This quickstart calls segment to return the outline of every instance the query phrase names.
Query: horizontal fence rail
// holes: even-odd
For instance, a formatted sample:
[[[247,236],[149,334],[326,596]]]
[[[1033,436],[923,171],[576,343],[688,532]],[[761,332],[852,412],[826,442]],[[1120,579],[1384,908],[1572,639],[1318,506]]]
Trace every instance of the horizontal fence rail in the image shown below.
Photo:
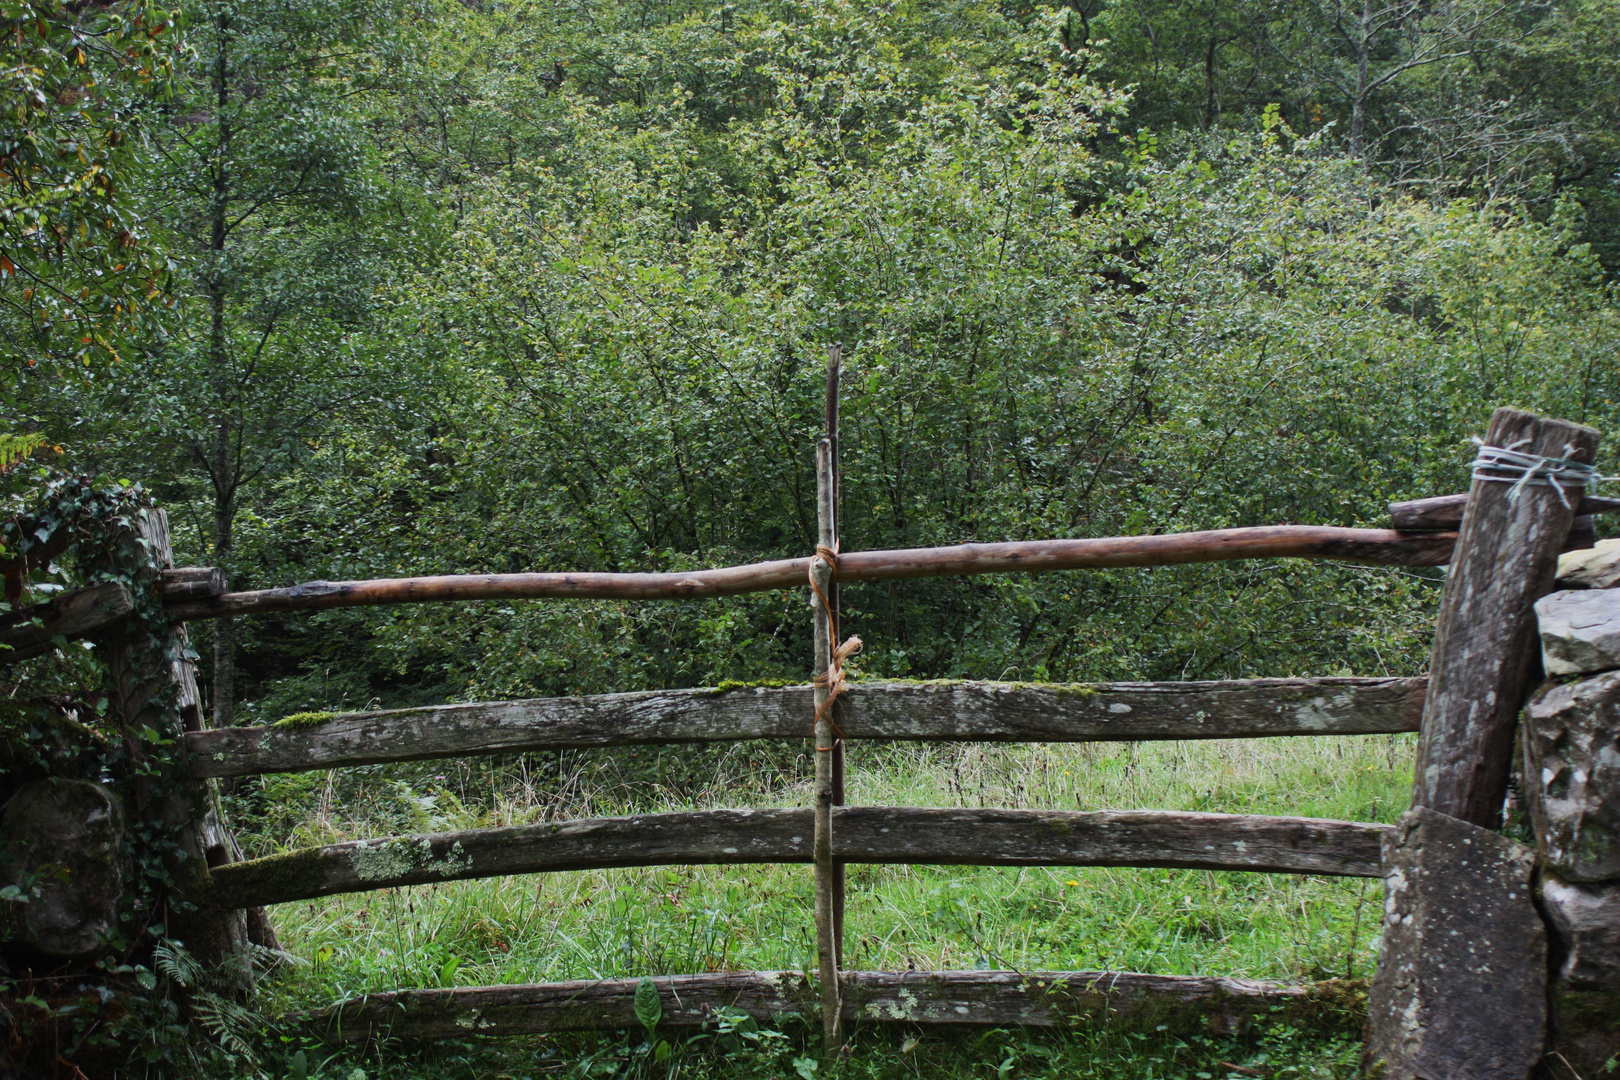
[[[1468,492],[1449,495],[1391,503],[1388,508],[1395,530],[1419,530],[1456,529],[1460,526],[1469,498]],[[1581,531],[1580,520],[1585,517],[1587,530],[1591,528],[1591,515],[1620,511],[1620,498],[1589,495],[1583,495],[1575,507],[1576,523],[1574,531]]]
[[[78,639],[122,621],[134,611],[134,603],[127,589],[120,582],[106,582],[66,593],[51,600],[0,616],[0,665],[40,655],[53,648],[56,641]]]
[[[958,681],[851,683],[839,703],[838,721],[847,739],[1000,741],[1107,741],[1392,733],[1418,730],[1426,686],[1423,678],[1321,678],[1152,683],[1058,684]],[[807,686],[656,691],[443,706],[347,714],[313,722],[192,732],[186,738],[194,777],[225,777],[460,756],[608,746],[808,737],[813,690]]]
[[[1363,1008],[1355,983],[1330,982],[1302,986],[1227,978],[1104,972],[955,971],[951,972],[843,972],[840,978],[843,1016],[846,1022],[1057,1027],[1124,1025],[1137,1028],[1190,1017],[1198,1029],[1221,1035],[1239,1034],[1256,1016],[1285,1021],[1296,1027],[1358,1028]],[[356,1041],[379,1037],[425,1039],[640,1027],[634,1004],[639,979],[604,979],[540,984],[398,991],[365,996],[303,1019],[337,1039]],[[659,1028],[691,1028],[715,1021],[722,1011],[743,1012],[764,1023],[818,1018],[820,998],[815,984],[801,972],[737,972],[654,977],[662,1008]]]
[[[945,547],[852,552],[838,556],[837,580],[848,583],[940,576],[1172,565],[1246,559],[1291,557],[1325,559],[1378,565],[1431,566],[1447,563],[1456,538],[1455,532],[1402,533],[1392,530],[1283,525],[1144,536],[970,544]],[[176,601],[166,607],[172,617],[183,620],[286,611],[440,601],[540,598],[597,599],[696,599],[806,586],[810,557],[723,568],[669,573],[531,573],[445,576],[337,582],[316,581],[285,588],[229,593],[209,599]]]
[[[1378,877],[1381,842],[1390,826],[1322,819],[1165,811],[1062,811],[954,808],[835,807],[833,813],[835,856],[842,862],[883,864],[1156,867]],[[659,865],[811,863],[813,812],[806,808],[674,812],[413,835],[330,845],[216,867],[211,871],[215,902],[228,907],[251,907],[382,888],[533,873]]]

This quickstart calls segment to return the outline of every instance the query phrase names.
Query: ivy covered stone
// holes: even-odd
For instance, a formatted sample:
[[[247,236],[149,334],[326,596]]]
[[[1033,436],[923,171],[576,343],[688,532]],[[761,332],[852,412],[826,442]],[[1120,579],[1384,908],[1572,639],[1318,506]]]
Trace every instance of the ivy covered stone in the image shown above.
[[[1544,860],[1567,880],[1588,882],[1620,879],[1620,674],[1618,670],[1575,682],[1546,684],[1530,699],[1521,728],[1522,775],[1528,811]]]
[[[104,786],[87,781],[53,778],[29,783],[16,792],[0,813],[0,833],[5,837],[0,859],[0,937],[51,956],[69,958],[93,953],[105,942],[115,926],[124,877],[124,819],[119,802]]]

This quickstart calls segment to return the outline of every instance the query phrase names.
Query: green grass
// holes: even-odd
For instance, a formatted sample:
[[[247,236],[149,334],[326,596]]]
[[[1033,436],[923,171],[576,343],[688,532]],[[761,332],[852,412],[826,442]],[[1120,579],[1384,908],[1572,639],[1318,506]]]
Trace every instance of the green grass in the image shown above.
[[[690,867],[681,866],[490,879],[334,897],[272,909],[284,948],[301,959],[266,987],[263,1004],[272,1011],[323,1006],[355,994],[402,988],[814,966],[811,870],[801,866]],[[1283,979],[1367,976],[1372,971],[1381,896],[1376,882],[1282,875],[1098,868],[1057,869],[851,866],[845,966],[857,969],[955,968],[1102,969]],[[1404,808],[1410,787],[1411,738],[1379,736],[1152,744],[859,746],[850,754],[850,802],[863,804],[1208,810],[1391,821]],[[433,763],[265,779],[239,799],[256,816],[255,853],[392,832],[517,823],[607,813],[716,806],[805,804],[807,762],[798,748],[753,745],[657,751],[627,764],[623,753],[575,754],[537,760]],[[838,1076],[979,1076],[1081,1075],[1145,1077],[1223,1075],[1221,1061],[1274,1076],[1342,1075],[1355,1055],[1349,1043],[1287,1033],[1190,1044],[1155,1032],[1017,1033],[970,1035],[871,1031],[858,1035],[859,1055],[833,1068]],[[797,1076],[791,1060],[811,1052],[808,1032],[731,1035],[736,1053],[719,1053],[712,1032],[674,1065],[637,1055],[640,1035],[509,1040],[483,1047],[391,1048],[385,1060],[344,1056],[333,1068],[422,1077],[578,1074]]]

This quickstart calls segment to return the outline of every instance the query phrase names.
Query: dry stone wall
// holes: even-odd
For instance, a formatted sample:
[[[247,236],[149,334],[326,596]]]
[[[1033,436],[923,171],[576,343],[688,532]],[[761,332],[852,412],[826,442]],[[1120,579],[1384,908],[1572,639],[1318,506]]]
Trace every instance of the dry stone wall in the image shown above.
[[[1550,1034],[1545,1072],[1557,1078],[1604,1076],[1620,1053],[1620,541],[1604,541],[1595,548],[1566,554],[1559,563],[1559,587],[1536,605],[1544,667],[1550,679],[1530,699],[1520,731],[1521,773],[1526,807],[1535,836],[1539,866],[1538,901],[1551,936]]]

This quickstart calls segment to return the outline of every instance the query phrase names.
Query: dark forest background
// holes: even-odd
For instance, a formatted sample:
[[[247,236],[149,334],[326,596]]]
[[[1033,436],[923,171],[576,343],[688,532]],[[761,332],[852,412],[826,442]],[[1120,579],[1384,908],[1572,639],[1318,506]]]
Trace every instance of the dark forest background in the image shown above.
[[[844,343],[845,549],[1293,523],[1378,524],[1386,501],[1462,490],[1473,435],[1497,404],[1517,404],[1615,430],[1620,419],[1620,23],[1612,0],[1090,0],[1082,4],[371,0],[74,4],[21,0],[0,7],[0,400],[7,499],[27,506],[45,469],[139,481],[170,509],[182,562],[223,566],[239,588],[331,579],[479,571],[679,569],[805,554],[813,546],[812,463],[827,345]],[[846,591],[846,629],[864,636],[866,674],[1072,680],[1413,672],[1425,662],[1435,574],[1289,563],[870,585]],[[536,602],[334,612],[200,628],[215,724],[264,720],[303,709],[648,688],[804,675],[810,650],[803,597],[775,595],[676,605]]]

